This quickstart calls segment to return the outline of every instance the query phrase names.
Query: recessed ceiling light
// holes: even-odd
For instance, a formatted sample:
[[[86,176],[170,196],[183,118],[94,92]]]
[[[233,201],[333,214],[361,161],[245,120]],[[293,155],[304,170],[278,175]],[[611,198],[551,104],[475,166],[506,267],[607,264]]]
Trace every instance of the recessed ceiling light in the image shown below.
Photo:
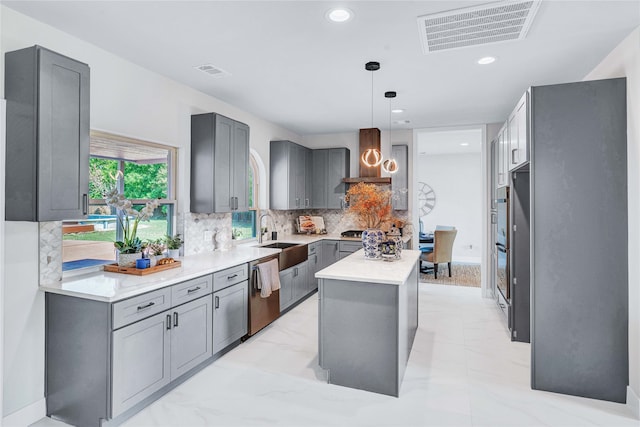
[[[330,21],[340,23],[349,21],[353,16],[353,12],[346,8],[334,8],[327,12],[326,16]]]
[[[394,113],[403,113],[404,111],[404,109],[392,109],[391,112]]]
[[[408,124],[411,122],[408,120],[398,120],[393,123],[400,124]]]
[[[478,60],[477,63],[481,65],[487,65],[492,63],[495,62],[496,58],[491,56],[485,56],[487,57],[483,57]]]
[[[460,143],[461,146],[469,146],[469,143]]]

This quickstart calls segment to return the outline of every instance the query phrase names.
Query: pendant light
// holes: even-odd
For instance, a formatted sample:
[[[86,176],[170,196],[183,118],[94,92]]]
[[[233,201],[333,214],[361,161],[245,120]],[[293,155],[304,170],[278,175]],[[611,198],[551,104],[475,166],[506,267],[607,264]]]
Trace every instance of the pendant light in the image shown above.
[[[387,173],[393,174],[399,171],[399,167],[397,162],[394,158],[390,158],[383,162],[382,169]],[[386,91],[384,97],[389,99],[389,126],[388,130],[389,134],[389,142],[391,145],[391,122],[392,124],[391,115],[391,99],[396,97],[396,91]]]
[[[378,149],[372,148],[365,150],[362,154],[361,159],[362,163],[368,167],[376,167],[380,165],[383,161],[383,157],[381,153]],[[371,128],[373,128],[373,116],[374,112],[373,107],[374,93],[373,76],[373,72],[380,69],[380,63],[376,61],[370,61],[365,64],[365,69],[372,72],[371,77]]]

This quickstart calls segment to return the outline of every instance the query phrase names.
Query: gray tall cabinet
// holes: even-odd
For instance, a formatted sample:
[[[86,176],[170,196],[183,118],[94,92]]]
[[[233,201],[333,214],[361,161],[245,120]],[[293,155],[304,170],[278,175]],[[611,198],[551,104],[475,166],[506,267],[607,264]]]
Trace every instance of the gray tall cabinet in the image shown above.
[[[5,54],[5,96],[7,101],[6,148],[6,219],[20,221],[53,221],[67,219],[81,219],[87,214],[89,177],[89,66],[37,45]]]
[[[191,165],[190,208],[191,212],[200,213],[222,213],[248,210],[249,127],[245,124],[215,113],[191,115]]]
[[[531,182],[532,296],[532,387],[536,389],[625,403],[628,378],[628,266],[626,79],[611,79],[530,88]]]

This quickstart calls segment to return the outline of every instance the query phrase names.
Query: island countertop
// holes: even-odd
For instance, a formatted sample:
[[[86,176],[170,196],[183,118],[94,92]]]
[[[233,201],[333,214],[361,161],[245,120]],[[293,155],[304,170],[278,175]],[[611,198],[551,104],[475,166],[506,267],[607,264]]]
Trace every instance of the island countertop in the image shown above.
[[[195,255],[190,255],[180,259],[182,265],[178,268],[170,269],[147,275],[141,276],[131,275],[101,271],[65,278],[61,281],[50,284],[40,284],[40,290],[53,293],[106,302],[113,302],[128,298],[181,282],[265,257],[281,252],[281,250],[246,246],[239,246],[227,251],[218,251]]]
[[[421,252],[417,250],[402,250],[401,259],[389,262],[381,260],[369,260],[364,258],[364,252],[362,249],[356,252],[316,273],[315,277],[321,279],[328,279],[396,285],[401,285],[405,283],[407,279],[416,267],[416,263],[420,256]]]

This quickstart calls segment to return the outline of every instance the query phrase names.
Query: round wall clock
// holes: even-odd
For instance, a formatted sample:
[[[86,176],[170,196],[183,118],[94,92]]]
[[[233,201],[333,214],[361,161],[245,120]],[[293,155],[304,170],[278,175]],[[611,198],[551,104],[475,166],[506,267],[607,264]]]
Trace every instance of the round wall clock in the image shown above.
[[[435,206],[436,202],[436,196],[434,190],[427,184],[423,182],[418,182],[418,205],[420,216],[424,216],[428,214],[432,211]]]

